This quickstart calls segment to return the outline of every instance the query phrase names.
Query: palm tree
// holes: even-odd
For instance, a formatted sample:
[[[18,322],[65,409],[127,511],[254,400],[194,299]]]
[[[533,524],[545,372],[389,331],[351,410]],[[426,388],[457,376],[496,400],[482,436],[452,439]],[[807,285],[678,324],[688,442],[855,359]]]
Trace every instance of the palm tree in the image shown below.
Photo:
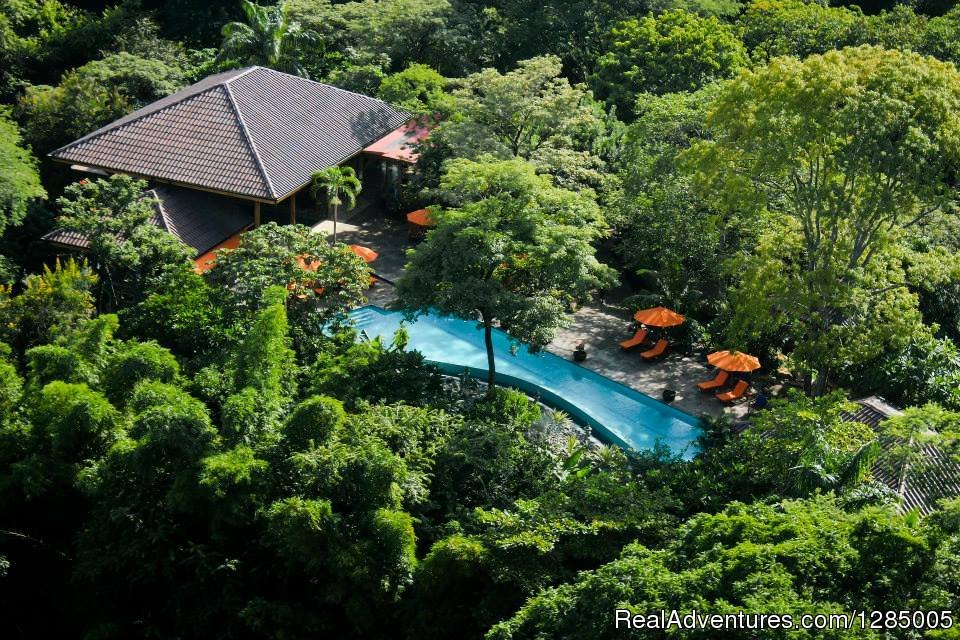
[[[302,29],[298,23],[290,19],[288,8],[284,0],[273,6],[262,6],[248,0],[241,0],[246,22],[231,22],[223,26],[222,33],[224,37],[217,60],[224,61],[238,60],[250,65],[259,65],[303,76],[307,75],[300,63],[300,49],[317,41],[318,37],[314,32]]]
[[[790,469],[792,487],[797,495],[804,496],[819,490],[840,492],[860,484],[864,479],[881,452],[881,448],[877,440],[871,440],[852,453],[843,451],[831,446],[821,434],[815,434],[807,443],[797,465]]]
[[[341,167],[333,166],[314,173],[312,177],[311,194],[315,200],[319,201],[321,193],[325,192],[328,206],[333,207],[333,243],[337,242],[337,223],[339,206],[346,201],[346,210],[354,209],[357,195],[361,192],[362,186],[353,168],[347,166]]]

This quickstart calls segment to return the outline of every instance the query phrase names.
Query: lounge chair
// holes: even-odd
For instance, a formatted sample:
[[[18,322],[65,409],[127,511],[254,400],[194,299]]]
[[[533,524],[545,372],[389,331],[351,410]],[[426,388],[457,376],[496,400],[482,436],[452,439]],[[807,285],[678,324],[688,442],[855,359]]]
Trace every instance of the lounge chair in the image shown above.
[[[641,353],[641,356],[648,361],[655,359],[663,355],[668,345],[667,341],[665,339],[661,338],[655,345],[654,347]]]
[[[624,350],[628,350],[641,344],[645,341],[649,331],[645,328],[641,328],[636,331],[634,336],[627,340],[621,341],[618,345]]]
[[[726,383],[729,377],[729,372],[722,370],[720,370],[715,377],[711,380],[698,383],[699,389],[704,392],[711,391],[723,387]]]
[[[749,384],[743,380],[739,380],[731,391],[715,394],[715,397],[722,402],[726,403],[730,403],[743,397],[749,388]]]

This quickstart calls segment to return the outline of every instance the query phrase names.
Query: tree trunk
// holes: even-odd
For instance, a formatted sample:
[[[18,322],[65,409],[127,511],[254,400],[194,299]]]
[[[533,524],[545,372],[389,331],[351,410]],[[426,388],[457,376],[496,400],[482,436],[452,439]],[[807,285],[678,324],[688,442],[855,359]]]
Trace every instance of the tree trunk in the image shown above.
[[[819,371],[814,380],[811,392],[812,397],[819,397],[825,394],[829,379],[829,371],[825,370],[823,371]]]
[[[492,397],[495,387],[496,375],[494,349],[493,348],[492,322],[486,314],[482,314],[482,318],[484,327],[484,335],[488,365],[488,376],[487,381],[488,385],[487,394],[487,398]]]
[[[334,205],[333,210],[334,208],[333,215],[333,243],[336,244],[337,240],[337,233],[338,211],[338,205]]]

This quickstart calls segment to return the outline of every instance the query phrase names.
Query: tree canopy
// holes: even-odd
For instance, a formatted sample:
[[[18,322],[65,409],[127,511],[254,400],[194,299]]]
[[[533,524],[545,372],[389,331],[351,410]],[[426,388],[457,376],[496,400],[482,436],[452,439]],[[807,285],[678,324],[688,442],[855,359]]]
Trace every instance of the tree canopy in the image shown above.
[[[455,209],[437,211],[438,226],[418,248],[411,250],[407,271],[398,284],[398,294],[403,304],[421,313],[433,308],[468,319],[478,318],[484,328],[488,359],[488,381],[491,391],[496,380],[492,340],[493,323],[497,322],[514,338],[535,349],[544,347],[563,322],[570,304],[588,299],[593,292],[611,284],[611,272],[597,261],[590,242],[600,234],[602,219],[592,199],[551,186],[547,179],[536,175],[533,166],[521,160],[496,161],[489,157],[477,162],[462,159],[450,163],[441,184],[462,203]]]
[[[314,32],[302,29],[299,23],[292,19],[286,2],[282,0],[272,7],[245,0],[240,0],[246,22],[229,22],[222,27],[223,40],[220,55],[222,61],[227,63],[236,61],[243,65],[261,65],[283,71],[307,76],[307,72],[301,65],[301,49],[316,40]]]
[[[0,164],[3,168],[0,178],[0,234],[8,227],[19,225],[25,217],[29,203],[46,195],[37,171],[36,160],[28,150],[23,148],[20,133],[14,122],[9,119],[9,111],[0,111]]]
[[[957,169],[958,147],[953,143],[960,78],[953,66],[915,54],[864,47],[846,49],[800,60],[779,58],[766,67],[745,73],[724,86],[713,105],[708,121],[714,139],[697,143],[686,153],[697,180],[737,215],[755,215],[771,229],[753,256],[745,257],[738,269],[742,278],[732,327],[747,340],[785,328],[796,345],[796,365],[818,375],[821,384],[844,362],[865,356],[843,349],[881,349],[920,321],[915,298],[905,287],[905,274],[897,272],[903,234],[956,203],[951,183]],[[859,335],[855,345],[846,335]]]
[[[598,58],[597,71],[593,80],[599,95],[617,107],[618,111],[628,116],[634,113],[636,99],[640,93],[672,93],[680,91],[695,91],[713,80],[728,77],[747,63],[746,50],[731,28],[714,17],[703,18],[683,10],[676,10],[619,23],[609,34],[605,53]]]

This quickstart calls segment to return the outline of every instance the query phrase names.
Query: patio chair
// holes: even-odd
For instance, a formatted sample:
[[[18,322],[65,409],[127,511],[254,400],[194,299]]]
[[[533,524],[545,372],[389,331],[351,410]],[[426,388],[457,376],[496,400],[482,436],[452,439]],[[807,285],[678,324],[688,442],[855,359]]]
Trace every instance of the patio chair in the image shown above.
[[[731,403],[738,399],[744,397],[749,387],[749,383],[740,379],[731,391],[715,394],[715,397],[722,402],[727,403]]]
[[[729,372],[720,369],[714,379],[698,383],[699,389],[704,392],[711,391],[722,387],[726,384],[729,377]]]
[[[668,345],[667,341],[665,339],[661,338],[655,345],[654,347],[641,353],[641,355],[645,360],[650,361],[662,356],[665,352]]]
[[[644,343],[646,339],[649,331],[645,328],[639,328],[632,338],[619,342],[620,349],[628,350]]]

